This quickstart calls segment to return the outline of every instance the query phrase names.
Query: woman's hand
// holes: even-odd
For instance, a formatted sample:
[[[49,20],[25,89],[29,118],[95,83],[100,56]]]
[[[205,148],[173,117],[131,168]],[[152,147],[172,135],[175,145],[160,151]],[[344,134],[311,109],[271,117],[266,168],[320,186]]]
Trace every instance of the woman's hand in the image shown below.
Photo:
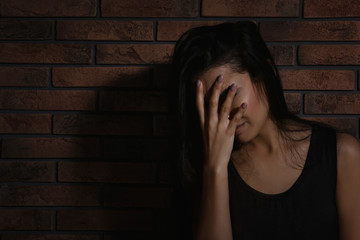
[[[203,84],[199,79],[197,82],[197,95],[196,99],[200,120],[203,135],[205,158],[201,199],[199,207],[198,222],[196,229],[195,239],[199,240],[210,239],[229,240],[233,239],[232,234],[229,204],[228,175],[227,168],[234,142],[235,131],[240,122],[246,107],[245,103],[240,108],[232,110],[232,104],[236,90],[236,85],[232,84],[228,90],[223,103],[219,105],[220,92],[223,84],[223,76],[219,75],[209,91],[210,95],[209,102],[205,106]]]
[[[205,106],[204,101],[204,90],[201,80],[197,80],[197,94],[196,99],[203,136],[205,159],[204,168],[207,168],[218,171],[227,170],[227,166],[230,158],[233,147],[236,127],[240,124],[241,119],[246,108],[246,103],[243,103],[239,108],[232,110],[232,104],[237,88],[236,84],[232,84],[229,88],[223,104],[219,107],[219,99],[224,79],[223,74],[217,77],[210,90],[210,96],[207,109]]]

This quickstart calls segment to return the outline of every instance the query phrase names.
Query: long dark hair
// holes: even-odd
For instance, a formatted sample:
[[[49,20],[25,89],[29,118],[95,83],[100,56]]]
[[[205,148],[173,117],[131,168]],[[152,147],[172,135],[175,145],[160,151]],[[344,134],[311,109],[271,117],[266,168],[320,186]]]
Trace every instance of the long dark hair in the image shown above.
[[[232,67],[235,71],[242,72],[248,72],[254,85],[265,96],[269,106],[269,113],[270,117],[277,125],[279,129],[285,129],[284,122],[289,119],[298,119],[288,109],[284,97],[280,78],[273,59],[265,43],[259,33],[255,24],[251,22],[240,22],[232,23],[228,22],[213,26],[203,26],[192,29],[183,34],[176,44],[173,56],[173,63],[172,80],[176,81],[178,89],[177,103],[178,119],[178,159],[180,174],[183,186],[188,187],[192,187],[199,185],[201,176],[201,169],[203,158],[201,131],[195,101],[195,95],[194,93],[196,77],[211,67],[227,64]]]
[[[177,96],[177,118],[178,122],[177,131],[178,148],[177,155],[179,175],[182,188],[185,189],[190,196],[195,192],[200,192],[202,173],[203,151],[201,131],[195,101],[195,82],[198,76],[210,68],[226,64],[238,72],[248,72],[252,82],[257,89],[269,104],[269,116],[278,127],[280,132],[286,132],[287,128],[285,122],[292,120],[305,123],[289,111],[284,98],[283,91],[277,68],[271,55],[256,26],[253,22],[240,22],[232,23],[228,22],[213,26],[203,26],[192,29],[183,34],[176,44],[174,51],[172,68],[172,81],[175,81],[178,89]]]

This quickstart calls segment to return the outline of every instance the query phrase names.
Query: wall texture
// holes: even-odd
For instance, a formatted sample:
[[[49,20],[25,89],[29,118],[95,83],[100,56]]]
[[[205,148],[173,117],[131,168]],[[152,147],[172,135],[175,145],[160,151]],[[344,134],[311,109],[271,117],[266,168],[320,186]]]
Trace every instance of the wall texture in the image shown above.
[[[0,0],[0,128],[1,150],[0,173],[0,232],[3,240],[59,240],[87,240],[148,239],[168,229],[172,190],[169,184],[172,173],[169,169],[173,127],[172,106],[169,102],[168,87],[170,83],[167,70],[175,40],[190,27],[227,21],[250,20],[256,22],[280,69],[287,100],[292,111],[304,117],[326,122],[359,137],[360,97],[360,4],[357,0],[130,0]]]

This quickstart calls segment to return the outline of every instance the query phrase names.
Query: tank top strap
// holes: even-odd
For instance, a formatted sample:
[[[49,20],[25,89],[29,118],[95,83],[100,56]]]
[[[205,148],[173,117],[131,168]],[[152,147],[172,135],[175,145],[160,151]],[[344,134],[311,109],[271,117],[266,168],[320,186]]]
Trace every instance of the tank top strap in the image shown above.
[[[337,167],[337,146],[336,131],[330,128],[321,126],[314,126],[312,132],[312,141],[311,145],[314,146],[309,152],[306,166],[311,169],[315,165],[321,164],[321,169],[326,169],[330,179],[331,179],[332,183],[336,185]]]

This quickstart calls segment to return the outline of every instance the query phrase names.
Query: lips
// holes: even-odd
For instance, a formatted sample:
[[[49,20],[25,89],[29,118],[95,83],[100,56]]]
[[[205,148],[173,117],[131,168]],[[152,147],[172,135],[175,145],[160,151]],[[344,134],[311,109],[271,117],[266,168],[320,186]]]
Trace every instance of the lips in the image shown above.
[[[236,134],[240,134],[243,130],[245,128],[246,122],[242,122],[244,123],[239,124],[236,128],[235,132]]]

